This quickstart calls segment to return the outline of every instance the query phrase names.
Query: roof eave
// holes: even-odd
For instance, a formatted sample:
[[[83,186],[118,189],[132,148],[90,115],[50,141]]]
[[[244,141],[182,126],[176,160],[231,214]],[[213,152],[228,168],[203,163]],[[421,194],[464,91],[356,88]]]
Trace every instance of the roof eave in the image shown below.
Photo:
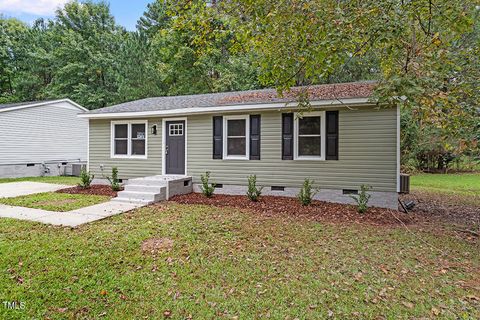
[[[62,99],[47,101],[42,102],[23,105],[10,107],[2,109],[0,109],[0,112],[4,112],[22,109],[41,106],[46,105],[54,104],[63,102],[67,102],[74,106],[78,108],[82,111],[87,112],[88,110],[75,102],[67,98],[68,99]]]
[[[83,113],[78,115],[79,117],[93,119],[129,118],[148,117],[166,117],[201,114],[223,113],[227,113],[245,111],[261,111],[278,109],[279,110],[289,109],[298,107],[298,102],[291,102],[287,103],[283,102],[277,103],[264,103],[237,105],[230,105],[211,107],[196,107],[179,109],[148,111],[122,112],[114,113],[115,112],[101,113]],[[365,105],[372,105],[376,103],[371,101],[367,98],[349,98],[347,99],[321,100],[310,101],[310,104],[314,107],[318,108],[341,107],[353,107]]]

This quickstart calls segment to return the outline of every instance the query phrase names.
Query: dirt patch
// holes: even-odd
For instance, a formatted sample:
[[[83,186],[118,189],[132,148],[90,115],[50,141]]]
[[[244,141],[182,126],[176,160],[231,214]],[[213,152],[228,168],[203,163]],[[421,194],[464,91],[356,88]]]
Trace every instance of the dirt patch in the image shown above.
[[[161,252],[166,251],[168,251],[172,249],[174,241],[172,239],[166,238],[151,238],[142,242],[141,248],[143,253],[146,254],[156,255]]]
[[[97,195],[108,196],[112,197],[112,198],[117,196],[117,192],[112,190],[110,186],[108,185],[92,185],[88,188],[84,189],[77,186],[75,187],[68,188],[57,190],[56,192],[60,193],[75,194],[82,194]]]
[[[412,200],[416,203],[415,207],[411,210],[411,214],[415,215],[418,217],[432,221],[451,223],[471,227],[476,227],[480,226],[480,207],[468,204],[462,204],[462,199],[453,195],[448,195],[418,191],[415,191],[410,194],[401,196],[402,201],[408,201]]]
[[[372,224],[385,225],[411,224],[417,220],[415,216],[402,213],[394,210],[372,207],[364,214],[359,214],[354,206],[320,201],[313,201],[310,206],[302,206],[296,198],[273,196],[262,196],[258,202],[251,202],[246,196],[224,195],[215,195],[211,198],[206,198],[203,194],[195,193],[176,196],[170,200],[183,204],[196,204],[211,205],[219,207],[233,207],[243,209],[248,209],[258,213],[270,215],[279,215],[283,214],[306,217],[312,219],[347,222],[367,222]]]

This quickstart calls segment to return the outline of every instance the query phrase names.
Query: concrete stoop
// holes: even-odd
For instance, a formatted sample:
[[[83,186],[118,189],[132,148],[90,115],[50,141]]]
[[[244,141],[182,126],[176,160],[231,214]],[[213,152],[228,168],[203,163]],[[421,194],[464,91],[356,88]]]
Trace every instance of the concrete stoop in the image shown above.
[[[193,191],[192,178],[187,176],[165,176],[160,175],[156,176],[152,176],[140,178],[130,179],[125,186],[124,191],[119,192],[117,197],[111,201],[121,202],[145,204],[145,205],[166,200],[175,195],[191,193]]]

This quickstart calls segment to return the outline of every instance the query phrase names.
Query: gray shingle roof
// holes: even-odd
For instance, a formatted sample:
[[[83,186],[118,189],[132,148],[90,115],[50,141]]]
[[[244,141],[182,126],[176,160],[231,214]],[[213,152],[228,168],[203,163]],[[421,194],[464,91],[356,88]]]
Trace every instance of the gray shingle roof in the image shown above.
[[[6,104],[0,104],[0,109],[4,109],[13,107],[24,106],[28,105],[41,103],[45,102],[54,101],[52,100],[44,100],[40,101],[36,101],[22,102]]]
[[[375,82],[357,82],[353,83],[332,84],[324,85],[316,85],[305,87],[298,87],[292,88],[289,92],[285,92],[283,96],[279,96],[275,89],[267,89],[244,91],[189,95],[156,97],[137,100],[99,109],[93,110],[87,113],[93,114],[112,113],[133,112],[160,111],[191,108],[254,104],[272,103],[279,102],[291,102],[295,101],[299,92],[303,90],[307,91],[310,100],[324,100],[354,98],[366,98],[370,97],[375,86]]]

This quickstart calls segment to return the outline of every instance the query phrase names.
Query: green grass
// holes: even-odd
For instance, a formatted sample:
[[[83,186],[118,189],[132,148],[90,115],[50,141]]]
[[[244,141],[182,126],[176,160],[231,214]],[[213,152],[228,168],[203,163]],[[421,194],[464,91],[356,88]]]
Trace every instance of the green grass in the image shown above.
[[[424,174],[416,175],[411,177],[411,184],[412,190],[416,190],[425,192],[458,197],[460,201],[480,206],[480,173],[474,173],[470,174]]]
[[[413,235],[401,227],[388,227],[352,224],[328,224],[292,217],[268,217],[234,209],[170,204],[166,208],[148,207],[73,229],[56,227],[8,219],[0,219],[0,296],[2,301],[20,301],[25,303],[25,309],[11,311],[0,307],[0,318],[11,319],[162,319],[166,311],[171,312],[171,319],[213,319],[217,318],[238,319],[270,318],[275,319],[325,319],[330,312],[335,319],[374,319],[378,318],[397,319],[431,318],[438,312],[438,318],[478,319],[480,315],[480,302],[474,299],[479,296],[472,287],[478,286],[479,246],[443,232],[434,232],[418,228]],[[172,249],[152,255],[141,251],[141,242],[151,238],[168,238],[174,240]],[[425,241],[439,249],[432,249]]]
[[[0,198],[0,203],[8,205],[41,209],[52,211],[57,211],[62,212],[69,211],[89,206],[108,201],[111,197],[105,196],[77,194],[69,194],[50,192],[41,193],[10,198]]]
[[[46,177],[34,177],[12,178],[0,178],[0,183],[19,182],[26,181],[39,182],[56,184],[73,185],[77,185],[80,181],[79,177],[61,176],[50,176]]]

